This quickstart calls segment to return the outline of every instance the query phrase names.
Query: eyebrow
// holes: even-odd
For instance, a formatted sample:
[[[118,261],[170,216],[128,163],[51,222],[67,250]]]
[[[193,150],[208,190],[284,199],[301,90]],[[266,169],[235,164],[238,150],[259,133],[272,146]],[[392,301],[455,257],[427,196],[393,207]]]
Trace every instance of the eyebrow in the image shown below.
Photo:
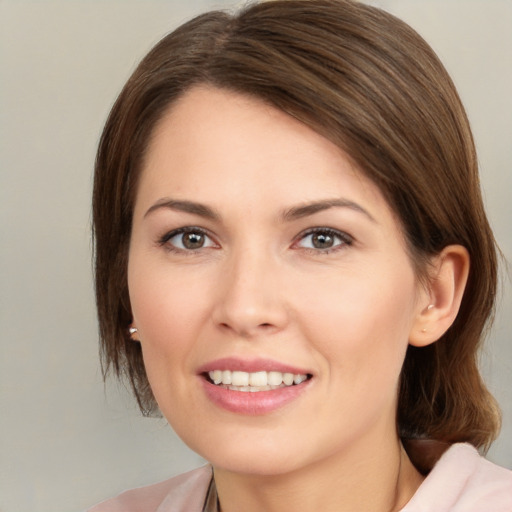
[[[212,220],[217,221],[220,219],[220,215],[213,209],[203,204],[185,200],[176,200],[169,198],[162,198],[149,208],[144,215],[144,219],[151,213],[160,209],[169,209],[192,214]]]
[[[375,218],[365,209],[357,203],[346,199],[338,198],[334,199],[329,199],[312,202],[302,205],[292,207],[284,211],[281,217],[283,221],[288,222],[309,216],[319,212],[334,208],[347,208],[363,214],[372,221],[376,222]],[[151,213],[160,209],[169,209],[192,214],[215,221],[220,221],[221,215],[213,209],[203,204],[185,200],[177,200],[169,198],[162,198],[149,208],[144,215],[144,218],[151,214]]]
[[[346,199],[338,198],[333,199],[329,199],[308,203],[304,205],[297,206],[287,209],[282,216],[283,220],[290,221],[312,215],[319,212],[338,207],[350,209],[363,214],[369,219],[374,222],[376,222],[375,218],[365,209],[355,202]]]

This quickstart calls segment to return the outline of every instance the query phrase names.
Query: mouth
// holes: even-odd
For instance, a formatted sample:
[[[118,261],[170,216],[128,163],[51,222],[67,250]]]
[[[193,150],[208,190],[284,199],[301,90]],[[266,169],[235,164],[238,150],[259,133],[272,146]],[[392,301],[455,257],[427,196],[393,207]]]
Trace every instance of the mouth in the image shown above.
[[[256,359],[247,359],[235,357],[227,357],[211,361],[198,368],[198,375],[203,384],[203,389],[206,396],[212,404],[231,413],[253,416],[270,414],[283,407],[293,403],[300,403],[301,397],[308,396],[311,389],[314,373],[300,367],[290,365],[276,360],[260,358]]]
[[[225,369],[215,369],[201,374],[209,383],[222,388],[242,392],[255,392],[270,391],[299,385],[312,378],[312,374],[296,374],[288,372],[272,371],[263,371],[249,372]]]

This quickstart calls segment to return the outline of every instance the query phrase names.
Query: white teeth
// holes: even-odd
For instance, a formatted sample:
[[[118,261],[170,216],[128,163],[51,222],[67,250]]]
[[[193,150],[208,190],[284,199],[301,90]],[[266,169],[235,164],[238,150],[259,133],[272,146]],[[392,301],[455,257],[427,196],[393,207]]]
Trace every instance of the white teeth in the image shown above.
[[[306,380],[307,376],[303,375],[294,375],[294,379],[293,380],[294,384],[298,385],[299,384]]]
[[[253,392],[258,391],[265,391],[285,386],[297,385],[303,382],[307,379],[307,375],[303,374],[299,374],[285,373],[274,371],[267,372],[263,371],[248,373],[248,372],[224,370],[214,370],[209,372],[209,376],[213,383],[217,385],[224,385],[232,390]]]
[[[214,383],[216,384],[220,384],[222,381],[222,371],[218,370],[214,370],[212,373],[214,374],[211,377]]]
[[[269,385],[274,385],[278,386],[282,383],[283,377],[282,373],[281,372],[271,371],[272,372],[268,372],[267,379]]]
[[[249,373],[245,372],[237,371],[233,371],[231,376],[232,384],[232,385],[237,386],[248,386],[249,384]]]
[[[283,376],[283,381],[285,385],[289,386],[293,384],[294,377],[293,374],[289,373],[285,373]]]
[[[267,372],[263,371],[259,372],[249,374],[249,382],[250,386],[258,386],[256,387],[266,386],[268,381],[267,376]]]
[[[226,370],[222,372],[222,383],[228,385],[232,383],[232,376],[231,371],[227,370]]]

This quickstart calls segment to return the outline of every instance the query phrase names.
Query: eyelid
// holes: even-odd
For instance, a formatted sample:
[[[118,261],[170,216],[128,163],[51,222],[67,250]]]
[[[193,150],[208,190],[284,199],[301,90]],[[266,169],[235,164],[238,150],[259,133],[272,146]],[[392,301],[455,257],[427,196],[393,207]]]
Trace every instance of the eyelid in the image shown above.
[[[319,226],[317,227],[309,228],[301,232],[296,238],[291,247],[297,246],[298,248],[311,251],[315,253],[326,253],[340,249],[346,246],[349,246],[353,244],[354,238],[346,232],[326,226]],[[322,234],[327,234],[339,238],[342,242],[331,247],[323,249],[319,248],[311,248],[298,246],[299,242],[303,240],[308,236],[321,233]]]
[[[167,232],[160,236],[157,241],[158,245],[166,247],[169,251],[191,254],[199,251],[202,249],[207,249],[213,247],[219,247],[219,245],[209,231],[203,228],[196,226],[183,226]],[[208,238],[212,243],[212,245],[195,249],[189,249],[177,247],[168,243],[172,238],[185,233],[198,233]]]
[[[199,252],[201,249],[218,248],[220,247],[212,234],[207,230],[198,226],[183,226],[166,232],[158,238],[157,242],[159,246],[164,246],[170,251],[191,254]],[[302,231],[295,239],[292,244],[292,248],[298,248],[316,253],[326,253],[334,251],[353,244],[354,238],[346,232],[333,228],[325,226],[317,226]],[[204,236],[210,240],[211,245],[200,247],[196,249],[191,249],[181,248],[169,243],[170,239],[185,233],[198,233]],[[298,244],[307,237],[316,234],[326,234],[338,238],[341,242],[327,248],[314,248],[302,247]]]

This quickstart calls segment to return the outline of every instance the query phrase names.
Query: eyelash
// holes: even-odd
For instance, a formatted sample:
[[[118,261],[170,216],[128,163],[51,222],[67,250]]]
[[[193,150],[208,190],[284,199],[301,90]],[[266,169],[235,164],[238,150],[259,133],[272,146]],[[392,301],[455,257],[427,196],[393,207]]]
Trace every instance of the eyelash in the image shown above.
[[[303,241],[309,236],[316,235],[324,235],[336,238],[341,242],[333,246],[324,249],[318,248],[301,247],[305,250],[314,254],[328,254],[335,251],[342,250],[348,246],[352,245],[354,241],[353,237],[346,233],[332,228],[322,227],[314,227],[316,228],[311,228],[303,232],[297,237],[297,241],[293,244],[294,246]]]
[[[198,234],[203,236],[211,240],[214,245],[215,243],[209,233],[205,230],[201,228],[194,226],[188,226],[173,230],[165,234],[158,239],[158,245],[165,247],[168,251],[182,254],[191,255],[195,254],[199,250],[205,247],[201,247],[196,250],[177,247],[169,242],[172,238],[189,233],[190,234]]]
[[[307,230],[301,233],[292,244],[292,248],[301,248],[313,254],[328,254],[335,251],[341,250],[347,246],[351,246],[354,241],[353,237],[346,233],[332,228],[322,227],[315,227]],[[169,251],[183,254],[192,255],[201,249],[212,247],[210,246],[197,248],[197,250],[177,247],[169,242],[172,238],[189,233],[202,235],[210,240],[212,244],[216,244],[208,232],[201,228],[194,226],[188,226],[173,230],[165,234],[158,239],[158,244],[164,247]],[[300,247],[300,242],[313,235],[323,235],[335,238],[341,242],[333,246],[324,249],[320,248]]]

